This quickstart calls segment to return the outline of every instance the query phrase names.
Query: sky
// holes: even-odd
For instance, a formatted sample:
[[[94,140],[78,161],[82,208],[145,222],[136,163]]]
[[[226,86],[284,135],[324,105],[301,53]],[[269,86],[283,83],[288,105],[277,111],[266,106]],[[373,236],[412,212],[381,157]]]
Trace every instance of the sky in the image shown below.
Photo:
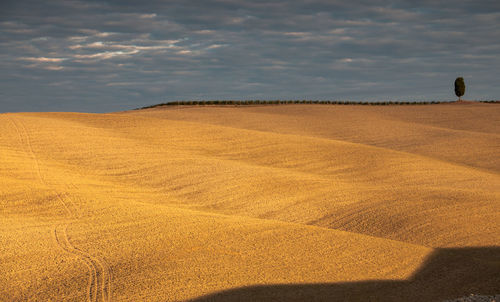
[[[464,77],[466,85],[465,99],[486,100],[500,100],[500,0],[467,0],[463,1],[297,0],[284,1],[264,0],[159,0],[143,1],[121,0],[97,1],[63,0],[1,0],[0,8],[0,112],[45,111],[114,112],[175,100],[215,100],[220,99],[259,100],[341,100],[364,101],[399,100],[455,100],[453,82],[458,75]]]

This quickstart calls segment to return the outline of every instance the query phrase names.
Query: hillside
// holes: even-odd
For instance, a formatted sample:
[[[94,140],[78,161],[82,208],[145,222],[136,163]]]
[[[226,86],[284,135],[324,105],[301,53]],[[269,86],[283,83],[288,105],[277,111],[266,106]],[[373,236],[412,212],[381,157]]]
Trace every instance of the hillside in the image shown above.
[[[143,110],[103,114],[63,113],[21,113],[0,115],[0,300],[147,301],[238,301],[269,300],[297,301],[366,300],[367,296],[376,301],[438,301],[475,294],[500,293],[500,107],[496,104],[465,104],[460,105],[404,106],[336,106],[308,105],[225,107],[166,106]]]

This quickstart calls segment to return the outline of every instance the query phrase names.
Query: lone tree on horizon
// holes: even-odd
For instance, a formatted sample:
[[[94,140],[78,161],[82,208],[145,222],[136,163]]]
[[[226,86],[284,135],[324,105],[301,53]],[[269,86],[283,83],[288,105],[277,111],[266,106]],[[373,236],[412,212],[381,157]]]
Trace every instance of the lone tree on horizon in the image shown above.
[[[458,98],[459,96],[459,101],[461,101],[461,96],[463,96],[465,92],[465,86],[464,79],[461,77],[457,77],[454,84],[455,88],[455,93]]]

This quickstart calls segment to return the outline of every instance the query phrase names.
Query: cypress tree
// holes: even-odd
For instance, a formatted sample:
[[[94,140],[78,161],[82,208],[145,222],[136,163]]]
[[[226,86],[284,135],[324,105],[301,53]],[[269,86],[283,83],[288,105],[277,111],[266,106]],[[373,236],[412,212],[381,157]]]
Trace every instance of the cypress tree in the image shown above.
[[[455,81],[454,86],[455,93],[458,98],[459,96],[459,101],[461,101],[461,97],[464,95],[465,91],[465,85],[464,80],[462,77],[458,77]]]

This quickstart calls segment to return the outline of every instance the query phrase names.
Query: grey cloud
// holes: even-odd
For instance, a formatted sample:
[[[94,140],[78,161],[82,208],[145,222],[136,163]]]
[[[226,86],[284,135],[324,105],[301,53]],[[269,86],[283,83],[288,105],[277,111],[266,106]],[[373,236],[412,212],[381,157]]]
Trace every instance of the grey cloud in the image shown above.
[[[450,86],[456,76],[464,76],[468,85],[467,98],[498,99],[500,89],[495,81],[499,66],[500,6],[497,1],[460,1],[451,6],[439,1],[332,1],[328,0],[284,1],[205,0],[185,1],[155,1],[141,2],[124,0],[98,1],[58,0],[34,1],[8,1],[2,4],[0,19],[0,61],[1,73],[0,111],[43,111],[62,110],[99,112],[128,109],[154,103],[178,99],[256,98],[380,100],[384,98],[397,99],[455,99]]]

